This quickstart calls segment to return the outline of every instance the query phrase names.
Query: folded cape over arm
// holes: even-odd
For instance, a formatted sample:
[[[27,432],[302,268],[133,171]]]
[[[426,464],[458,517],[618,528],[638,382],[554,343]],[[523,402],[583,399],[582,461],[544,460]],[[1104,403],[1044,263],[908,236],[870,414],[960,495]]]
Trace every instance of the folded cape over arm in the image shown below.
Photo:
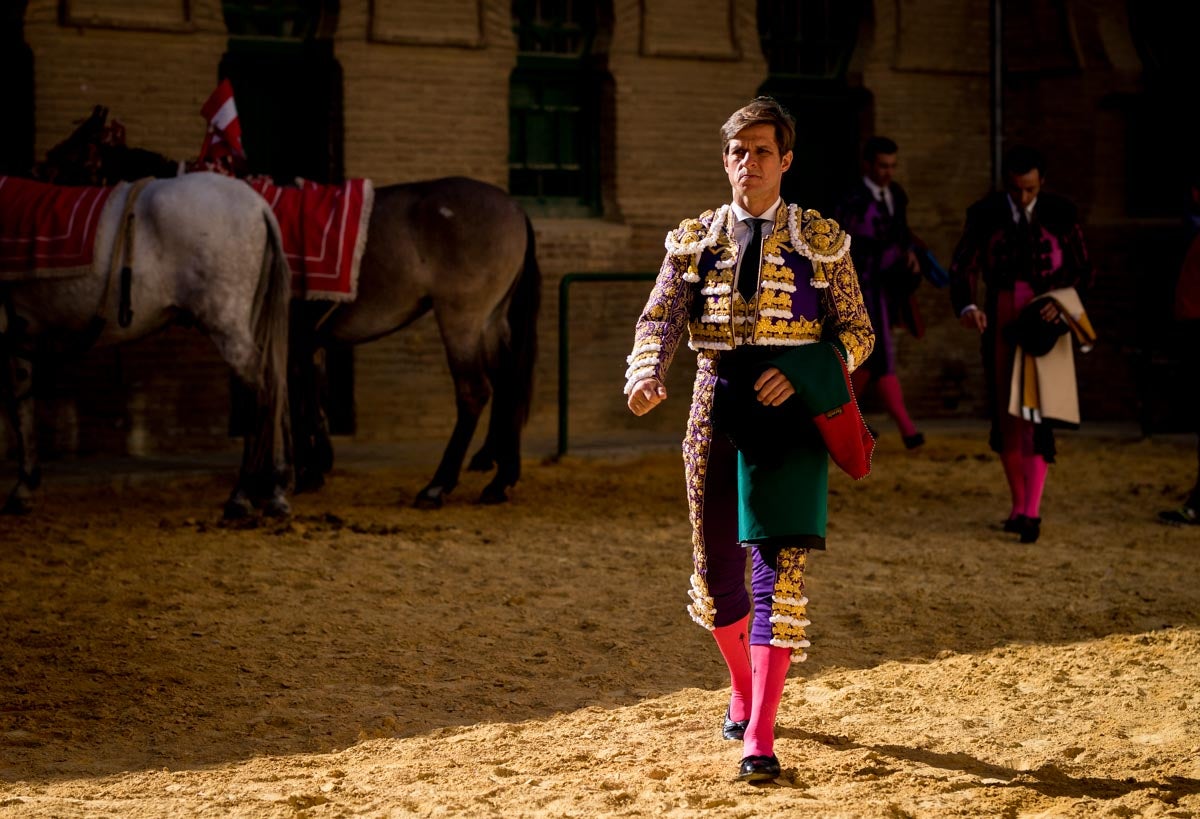
[[[718,425],[751,462],[777,460],[784,455],[793,439],[804,435],[808,419],[814,425],[835,464],[853,478],[859,479],[869,474],[875,441],[866,427],[852,389],[844,352],[836,340],[785,348],[771,357],[762,357],[752,365],[739,367],[735,375],[728,378],[729,386],[717,399]],[[771,367],[779,369],[793,386],[797,394],[778,407],[766,407],[758,401],[753,385],[763,371]]]
[[[790,349],[779,357],[776,365],[796,389],[797,397],[816,426],[834,463],[854,479],[861,479],[869,474],[875,441],[864,422],[853,391],[844,353],[837,342],[822,342]]]

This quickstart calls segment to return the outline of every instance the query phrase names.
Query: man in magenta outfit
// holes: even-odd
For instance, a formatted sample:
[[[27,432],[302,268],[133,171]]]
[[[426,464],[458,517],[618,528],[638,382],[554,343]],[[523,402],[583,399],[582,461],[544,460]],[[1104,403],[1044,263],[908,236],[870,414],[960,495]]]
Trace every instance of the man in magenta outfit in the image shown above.
[[[1034,543],[1040,535],[1040,505],[1049,465],[1055,458],[1054,432],[1048,425],[1033,423],[1008,412],[1014,348],[1010,329],[1025,306],[1036,297],[1054,289],[1072,287],[1083,297],[1093,275],[1076,209],[1067,199],[1043,191],[1045,161],[1038,151],[1021,145],[1006,152],[1002,168],[1006,191],[991,193],[968,208],[965,230],[955,251],[950,271],[952,304],[964,327],[980,333],[991,420],[990,445],[1000,456],[1011,496],[1011,510],[1003,529],[1020,535],[1021,542]],[[1046,322],[1059,319],[1055,302],[1047,300],[1040,310]],[[976,302],[976,287],[981,279],[987,293],[983,307]]]

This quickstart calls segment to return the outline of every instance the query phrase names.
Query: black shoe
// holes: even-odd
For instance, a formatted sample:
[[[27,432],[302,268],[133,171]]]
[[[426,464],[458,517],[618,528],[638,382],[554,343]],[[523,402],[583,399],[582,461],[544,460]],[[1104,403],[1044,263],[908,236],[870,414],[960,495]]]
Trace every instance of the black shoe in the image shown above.
[[[904,445],[906,449],[911,450],[915,449],[925,444],[925,438],[923,433],[917,432],[910,436],[902,436]]]
[[[744,734],[750,720],[734,721],[730,718],[728,708],[722,726],[722,735],[724,739],[742,741],[744,738]]]
[[[1020,532],[1020,543],[1033,543],[1038,540],[1040,533],[1040,529],[1041,517],[1025,517]]]
[[[1158,516],[1162,522],[1174,525],[1195,525],[1200,524],[1200,516],[1195,508],[1185,504],[1179,508],[1167,511],[1159,511]]]
[[[748,756],[742,759],[739,768],[737,779],[744,782],[751,782],[768,781],[778,778],[781,774],[781,769],[777,757],[773,756]]]
[[[1014,517],[1005,520],[1002,525],[1003,531],[1009,533],[1021,533],[1026,525],[1027,518],[1024,514],[1019,514]]]

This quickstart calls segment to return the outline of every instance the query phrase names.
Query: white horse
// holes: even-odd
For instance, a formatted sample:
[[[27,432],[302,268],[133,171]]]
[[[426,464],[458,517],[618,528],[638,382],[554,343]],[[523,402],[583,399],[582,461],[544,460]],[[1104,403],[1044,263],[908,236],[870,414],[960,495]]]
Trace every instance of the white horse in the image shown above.
[[[9,513],[27,513],[40,478],[35,437],[32,381],[37,358],[79,349],[83,341],[105,346],[138,339],[178,319],[190,320],[207,333],[239,378],[257,393],[257,410],[252,432],[246,437],[239,479],[224,509],[227,518],[251,514],[257,500],[266,514],[288,514],[286,491],[291,479],[290,442],[285,424],[287,400],[287,344],[290,279],[275,217],[266,202],[245,184],[216,174],[198,173],[176,178],[149,181],[134,202],[129,305],[133,314],[118,322],[119,281],[110,281],[110,262],[132,185],[122,184],[110,194],[99,224],[91,273],[78,277],[0,282],[0,361],[9,389],[7,408],[17,440],[19,478],[2,511]]]

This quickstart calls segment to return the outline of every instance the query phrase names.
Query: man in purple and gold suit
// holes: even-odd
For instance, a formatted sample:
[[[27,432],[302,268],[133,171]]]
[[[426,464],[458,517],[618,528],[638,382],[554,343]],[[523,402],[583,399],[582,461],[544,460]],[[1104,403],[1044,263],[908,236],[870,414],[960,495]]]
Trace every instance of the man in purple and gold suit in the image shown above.
[[[1046,424],[1032,422],[1008,412],[1014,353],[1013,331],[1023,308],[1037,297],[1059,288],[1074,288],[1084,297],[1093,275],[1076,207],[1065,198],[1043,191],[1045,161],[1038,150],[1018,145],[1004,155],[1002,169],[1006,191],[991,193],[968,208],[965,230],[957,246],[950,270],[952,304],[964,327],[981,333],[983,360],[991,419],[990,445],[1000,456],[1013,503],[1003,529],[1018,534],[1022,543],[1034,543],[1040,535],[1040,505],[1049,465],[1055,457],[1054,431]],[[1039,310],[1046,323],[1062,320],[1054,300],[1042,299]],[[976,299],[976,286],[981,280],[987,294],[981,309]]]
[[[725,738],[744,742],[738,777],[745,781],[771,780],[781,773],[774,749],[774,723],[790,663],[806,658],[804,572],[808,550],[825,548],[828,452],[812,418],[795,408],[810,375],[833,366],[839,384],[871,354],[873,335],[848,249],[849,239],[836,223],[780,199],[781,178],[792,162],[795,123],[775,100],[761,96],[734,113],[722,127],[723,163],[731,188],[732,202],[683,222],[666,236],[666,257],[636,329],[625,389],[631,411],[641,416],[667,398],[664,375],[685,332],[699,359],[684,450],[694,563],[689,614],[712,632],[730,672],[732,692],[721,730]],[[752,562],[751,593],[744,587],[747,551]]]
[[[875,350],[868,363],[855,372],[854,385],[861,395],[872,382],[886,410],[896,423],[906,448],[913,449],[924,444],[924,436],[917,430],[908,413],[896,371],[896,346],[892,328],[901,323],[913,289],[920,283],[921,269],[913,237],[907,222],[908,196],[894,178],[898,160],[898,145],[889,138],[874,135],[865,142],[863,153],[864,176],[840,200],[834,214],[838,223],[852,238],[851,254],[859,277],[865,303],[876,334]]]

